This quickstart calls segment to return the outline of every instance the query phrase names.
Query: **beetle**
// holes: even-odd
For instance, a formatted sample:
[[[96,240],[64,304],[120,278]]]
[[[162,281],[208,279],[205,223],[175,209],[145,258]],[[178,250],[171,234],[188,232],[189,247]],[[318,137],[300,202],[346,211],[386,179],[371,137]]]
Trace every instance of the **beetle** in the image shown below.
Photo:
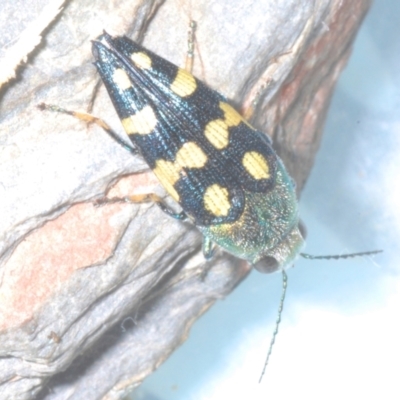
[[[164,211],[178,218],[191,220],[203,234],[203,251],[206,258],[210,258],[215,244],[232,254],[247,261],[259,271],[283,269],[294,262],[304,245],[304,239],[299,228],[298,208],[294,182],[276,153],[269,138],[252,127],[228,102],[225,97],[210,88],[187,71],[176,66],[126,37],[113,37],[105,33],[92,43],[95,65],[105,85],[123,126],[133,145],[129,149],[134,153],[140,153],[166,190],[183,210],[179,215],[162,204]]]

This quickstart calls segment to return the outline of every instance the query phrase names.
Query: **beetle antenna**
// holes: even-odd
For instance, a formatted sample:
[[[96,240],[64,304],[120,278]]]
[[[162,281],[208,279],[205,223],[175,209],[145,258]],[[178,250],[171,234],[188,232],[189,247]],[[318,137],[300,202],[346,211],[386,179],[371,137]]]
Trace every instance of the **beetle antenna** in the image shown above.
[[[372,251],[362,252],[357,253],[353,253],[337,255],[319,255],[321,256],[312,255],[304,253],[300,253],[300,256],[306,259],[314,260],[317,259],[327,259],[325,260],[332,259],[336,259],[334,260],[363,256],[372,255],[377,254],[383,252],[383,250],[376,250]]]
[[[282,292],[279,306],[277,319],[275,325],[275,327],[270,344],[265,362],[259,380],[260,384],[265,373],[269,361],[270,355],[271,357],[273,347],[275,343],[275,340],[277,336],[282,315],[285,298],[287,289],[288,278],[286,273],[283,269],[282,272]]]

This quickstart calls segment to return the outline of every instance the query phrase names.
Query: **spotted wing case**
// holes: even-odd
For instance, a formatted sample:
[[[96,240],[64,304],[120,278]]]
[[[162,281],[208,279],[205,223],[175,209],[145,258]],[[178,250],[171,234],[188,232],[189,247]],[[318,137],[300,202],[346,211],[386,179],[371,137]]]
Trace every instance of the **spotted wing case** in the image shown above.
[[[208,87],[185,70],[181,69],[125,37],[113,38],[105,33],[93,45],[95,64],[106,87],[127,134],[169,194],[173,197],[203,234],[206,240],[214,242],[233,254],[250,262],[261,270],[265,267],[283,268],[294,260],[304,243],[298,228],[298,214],[294,183],[289,176],[266,136],[253,128],[230,106],[222,95]]]

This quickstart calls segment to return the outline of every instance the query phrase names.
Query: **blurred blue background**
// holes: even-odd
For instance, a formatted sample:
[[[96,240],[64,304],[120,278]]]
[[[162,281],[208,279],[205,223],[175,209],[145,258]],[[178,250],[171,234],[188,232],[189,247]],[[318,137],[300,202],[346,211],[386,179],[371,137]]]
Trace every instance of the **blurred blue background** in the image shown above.
[[[358,35],[350,62],[341,77],[333,99],[322,144],[312,173],[301,198],[301,215],[308,228],[307,252],[313,254],[336,254],[377,249],[385,249],[379,256],[337,261],[315,261],[299,260],[289,272],[289,284],[282,324],[263,383],[257,383],[269,345],[281,294],[281,275],[260,276],[255,272],[229,296],[215,305],[194,327],[187,342],[170,357],[131,397],[136,400],[268,399],[306,398],[312,399],[400,399],[399,373],[400,369],[400,266],[398,241],[400,237],[400,189],[398,183],[400,172],[400,1],[378,0],[373,5]]]

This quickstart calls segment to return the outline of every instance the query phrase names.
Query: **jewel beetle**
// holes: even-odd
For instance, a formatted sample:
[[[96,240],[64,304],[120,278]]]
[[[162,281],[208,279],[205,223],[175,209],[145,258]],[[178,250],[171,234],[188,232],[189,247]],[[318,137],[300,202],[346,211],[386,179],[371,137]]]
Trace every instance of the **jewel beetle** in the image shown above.
[[[215,244],[232,254],[247,261],[259,271],[268,271],[282,269],[292,264],[304,245],[304,240],[299,227],[298,207],[294,183],[272,146],[271,140],[264,134],[253,128],[229,103],[226,98],[196,78],[189,72],[174,65],[126,37],[112,37],[105,33],[92,43],[95,64],[124,128],[132,143],[130,150],[141,155],[169,194],[182,208],[182,213],[176,214],[163,205],[163,209],[172,215],[191,220],[203,234],[203,253],[209,259]]]

